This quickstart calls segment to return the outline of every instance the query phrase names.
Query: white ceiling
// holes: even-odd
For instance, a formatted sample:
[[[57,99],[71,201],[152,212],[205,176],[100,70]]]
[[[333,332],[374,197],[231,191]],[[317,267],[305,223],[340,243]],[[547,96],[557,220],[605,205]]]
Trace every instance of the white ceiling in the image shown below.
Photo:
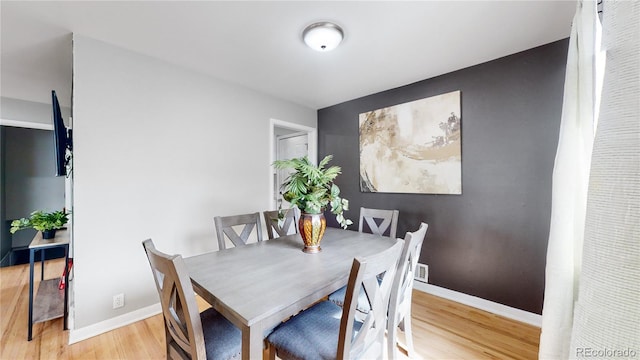
[[[316,109],[436,76],[568,37],[576,1],[440,1],[405,2],[360,1],[356,2],[316,1],[277,2],[269,1],[208,1],[190,2],[180,1],[98,2],[90,1],[52,2],[6,1],[1,1],[1,96],[49,103],[51,89],[57,89],[62,102],[69,106],[72,69],[71,32],[77,33],[154,57]],[[319,20],[331,20],[343,27],[346,36],[342,44],[333,52],[319,53],[305,47],[300,35],[305,26]]]

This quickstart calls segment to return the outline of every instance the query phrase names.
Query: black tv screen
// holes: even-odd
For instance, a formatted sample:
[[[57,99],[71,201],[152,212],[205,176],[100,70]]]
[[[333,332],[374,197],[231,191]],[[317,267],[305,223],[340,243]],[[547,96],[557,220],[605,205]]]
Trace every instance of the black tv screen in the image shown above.
[[[70,156],[67,155],[67,149],[71,150],[71,139],[63,120],[58,99],[54,90],[52,90],[52,118],[54,130],[53,134],[54,138],[56,169],[56,176],[67,176],[67,167]]]

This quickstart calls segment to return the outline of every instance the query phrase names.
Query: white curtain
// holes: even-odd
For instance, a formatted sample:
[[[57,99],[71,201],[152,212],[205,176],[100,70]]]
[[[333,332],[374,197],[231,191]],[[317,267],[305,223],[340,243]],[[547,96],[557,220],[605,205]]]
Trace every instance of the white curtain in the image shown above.
[[[600,115],[593,150],[586,218],[582,267],[578,299],[575,307],[571,345],[570,358],[640,359],[640,1],[605,1],[603,23],[603,46],[607,57]]]
[[[569,354],[574,307],[574,303],[578,293],[578,279],[580,275],[590,164],[594,133],[594,112],[596,92],[594,71],[595,67],[596,41],[599,25],[595,1],[582,0],[577,3],[576,13],[573,20],[568,53],[562,114],[558,146],[553,173],[552,210],[547,255],[545,289],[539,355],[539,359],[567,359]]]

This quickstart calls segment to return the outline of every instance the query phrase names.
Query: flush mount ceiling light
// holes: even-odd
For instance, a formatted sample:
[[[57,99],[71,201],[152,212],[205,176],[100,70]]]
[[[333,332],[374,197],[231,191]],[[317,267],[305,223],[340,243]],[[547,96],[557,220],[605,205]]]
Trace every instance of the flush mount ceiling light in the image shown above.
[[[341,27],[331,22],[318,22],[310,25],[305,28],[302,35],[305,43],[314,50],[324,52],[332,50],[338,46],[342,40],[344,34]]]

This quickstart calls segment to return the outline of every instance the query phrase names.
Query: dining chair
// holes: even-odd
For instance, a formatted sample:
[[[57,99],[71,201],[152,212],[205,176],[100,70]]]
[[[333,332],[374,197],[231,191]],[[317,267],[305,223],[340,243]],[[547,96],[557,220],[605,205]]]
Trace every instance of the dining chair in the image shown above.
[[[289,209],[284,213],[284,218],[282,222],[278,222],[278,210],[270,211],[264,211],[263,214],[265,223],[267,230],[268,239],[273,239],[277,237],[298,233],[298,229],[299,213],[296,207]]]
[[[371,233],[382,236],[384,236],[388,229],[388,237],[392,238],[396,237],[397,224],[400,211],[396,210],[375,209],[360,207],[359,227],[358,232],[363,232],[365,229],[365,222]]]
[[[157,290],[159,295],[164,319],[166,342],[167,359],[230,359],[239,358],[241,351],[241,331],[237,328],[214,309],[210,308],[199,314],[199,312],[191,282],[182,257],[178,255],[168,255],[156,250],[151,238],[142,242],[151,267]]]
[[[363,232],[364,228],[364,223],[368,224],[368,229],[374,234],[383,236],[388,229],[388,237],[395,238],[396,234],[399,211],[395,210],[374,209],[361,207],[360,209],[359,232]],[[346,287],[343,287],[329,295],[329,300],[342,307],[344,300],[346,291]],[[357,310],[366,311],[366,309],[359,306]]]
[[[393,283],[389,309],[389,316],[387,321],[388,358],[391,359],[395,358],[396,345],[397,339],[397,329],[400,328],[405,334],[405,338],[406,350],[409,358],[415,358],[415,350],[413,345],[411,317],[411,310],[413,283],[415,272],[420,255],[423,242],[425,238],[428,227],[427,223],[422,223],[416,232],[407,232],[405,236],[404,244],[398,265],[398,269]]]
[[[267,338],[269,358],[274,360],[276,355],[283,360],[292,359],[348,359],[352,358],[383,359],[384,337],[390,296],[399,258],[403,245],[403,240],[399,239],[393,246],[377,254],[364,258],[354,258],[350,271],[345,302],[345,306],[341,308],[330,301],[323,301],[303,311],[278,326]],[[356,305],[361,288],[365,292],[370,311],[361,319],[356,319]]]
[[[219,248],[219,250],[227,249],[227,245],[225,235],[232,242],[234,246],[239,246],[246,245],[253,230],[255,227],[257,241],[263,241],[260,217],[260,213],[256,213],[228,216],[216,216],[214,219]],[[240,234],[237,233],[234,227],[237,227],[242,226]]]

